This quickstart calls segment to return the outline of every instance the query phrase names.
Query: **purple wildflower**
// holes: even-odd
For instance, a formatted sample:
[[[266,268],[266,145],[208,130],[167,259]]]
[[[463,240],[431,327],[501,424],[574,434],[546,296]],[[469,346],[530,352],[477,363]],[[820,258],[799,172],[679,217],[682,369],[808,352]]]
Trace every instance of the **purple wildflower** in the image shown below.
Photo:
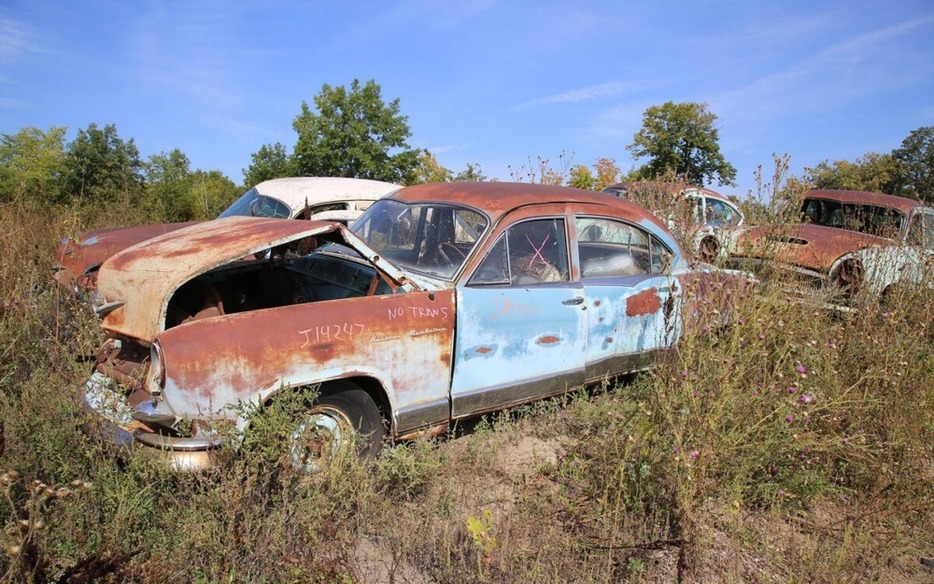
[[[797,389],[798,389],[796,385],[794,384],[788,386],[788,393],[792,394],[796,393]]]
[[[792,414],[788,414],[785,418],[786,422],[791,423],[794,421],[794,417]]]
[[[807,370],[803,365],[800,364],[796,366],[796,371],[800,374],[804,374],[808,371]]]

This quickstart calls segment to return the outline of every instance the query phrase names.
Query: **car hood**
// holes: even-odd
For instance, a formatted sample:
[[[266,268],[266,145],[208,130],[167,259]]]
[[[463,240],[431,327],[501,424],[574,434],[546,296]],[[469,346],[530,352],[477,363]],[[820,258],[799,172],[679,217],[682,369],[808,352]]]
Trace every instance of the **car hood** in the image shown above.
[[[743,233],[738,243],[739,255],[761,259],[774,260],[827,273],[836,260],[848,253],[872,246],[895,245],[893,240],[855,231],[810,224],[775,225],[766,225],[750,228]]]
[[[232,217],[200,223],[144,241],[128,248],[105,261],[100,270],[94,307],[103,317],[102,327],[112,334],[131,337],[149,343],[163,330],[168,302],[179,287],[195,277],[232,262],[286,243],[313,236],[329,242],[340,243],[354,250],[383,273],[397,286],[407,285],[415,289],[419,288],[402,271],[386,261],[344,226],[331,222],[242,217]]]
[[[140,242],[196,224],[196,222],[186,222],[136,226],[95,230],[82,233],[77,241],[67,239],[62,242],[56,254],[57,270],[55,274],[56,280],[63,284],[72,282],[84,274],[87,270],[98,266],[114,254]]]

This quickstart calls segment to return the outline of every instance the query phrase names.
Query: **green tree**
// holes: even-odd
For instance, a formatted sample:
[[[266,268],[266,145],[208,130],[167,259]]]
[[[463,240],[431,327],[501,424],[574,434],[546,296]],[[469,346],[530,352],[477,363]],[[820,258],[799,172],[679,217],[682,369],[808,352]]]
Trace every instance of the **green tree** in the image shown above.
[[[128,203],[137,202],[143,190],[142,165],[134,140],[124,141],[120,138],[114,125],[107,125],[101,130],[93,123],[85,130],[79,130],[76,138],[67,147],[63,166],[62,189],[64,197],[77,200],[99,202],[114,201],[120,199]]]
[[[394,99],[387,104],[382,101],[380,85],[371,80],[362,86],[356,78],[348,89],[343,86],[332,87],[325,83],[320,93],[314,97],[315,112],[303,100],[300,114],[294,119],[293,126],[298,135],[293,157],[294,171],[300,175],[357,177],[401,183],[414,182],[419,151],[410,148],[406,141],[411,134],[406,117],[400,114],[399,99]]]
[[[61,201],[62,194],[59,188],[59,177],[63,171],[66,127],[52,127],[46,132],[34,127],[24,127],[14,135],[0,134],[0,202],[18,199],[30,199],[49,202]]]
[[[251,155],[252,163],[248,168],[243,170],[244,176],[244,183],[245,187],[251,187],[264,181],[284,177],[294,176],[293,166],[284,146],[280,143],[262,146],[259,151]]]
[[[467,163],[465,169],[456,174],[453,178],[453,181],[460,182],[482,182],[488,180],[486,176],[482,171],[481,166],[478,164]]]
[[[186,221],[196,218],[197,212],[197,205],[192,188],[192,179],[189,169],[190,163],[187,156],[177,149],[170,152],[151,156],[144,167],[146,182],[144,205],[149,216],[152,220],[161,222]]]
[[[450,182],[452,179],[452,172],[441,164],[433,154],[426,150],[419,153],[418,163],[414,171],[414,177],[411,184]]]
[[[675,103],[670,101],[658,106],[650,107],[643,113],[643,126],[634,136],[634,142],[626,147],[636,159],[649,157],[649,161],[637,170],[640,179],[656,179],[667,172],[671,172],[693,184],[702,185],[714,179],[721,185],[732,184],[736,176],[736,169],[726,161],[720,151],[718,131],[716,127],[717,116],[708,110],[706,103]]]
[[[900,164],[900,194],[911,196],[927,202],[934,202],[934,126],[916,128],[903,141],[900,147],[892,151],[892,155]]]
[[[589,168],[582,164],[578,164],[571,169],[569,174],[568,185],[572,187],[591,190],[594,189],[595,183],[594,177]]]
[[[839,160],[832,163],[825,160],[814,167],[805,169],[804,178],[812,184],[813,188],[856,190],[875,192],[893,193],[897,192],[901,174],[899,162],[891,155],[874,153],[870,152],[859,158],[854,162]]]
[[[191,173],[190,179],[196,219],[211,219],[217,216],[242,194],[242,189],[219,170],[208,171],[196,170]]]

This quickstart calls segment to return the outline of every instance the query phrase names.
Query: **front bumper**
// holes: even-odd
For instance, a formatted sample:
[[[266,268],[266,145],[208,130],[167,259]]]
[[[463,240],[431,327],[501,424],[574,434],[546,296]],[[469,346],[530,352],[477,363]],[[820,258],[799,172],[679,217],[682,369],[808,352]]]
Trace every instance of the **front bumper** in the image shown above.
[[[156,430],[134,418],[137,410],[129,404],[125,392],[121,391],[120,384],[96,370],[85,384],[82,399],[84,407],[91,417],[89,428],[120,455],[128,455],[134,452],[141,452],[146,456],[159,460],[180,471],[196,471],[207,470],[215,466],[214,453],[224,442],[214,436],[200,437],[177,436]]]

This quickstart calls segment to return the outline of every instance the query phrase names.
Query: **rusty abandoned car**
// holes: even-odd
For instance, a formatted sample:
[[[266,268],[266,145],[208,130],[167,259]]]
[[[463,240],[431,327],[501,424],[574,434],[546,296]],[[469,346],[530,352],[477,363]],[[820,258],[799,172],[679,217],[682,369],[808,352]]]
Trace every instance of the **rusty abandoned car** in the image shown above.
[[[751,228],[740,236],[731,264],[761,272],[763,268],[777,269],[795,276],[798,291],[823,291],[835,305],[845,308],[870,301],[882,300],[901,287],[911,288],[931,284],[934,273],[934,210],[915,200],[886,194],[840,190],[813,190],[806,193],[797,207],[799,222],[786,225],[765,225]]]
[[[284,459],[301,471],[317,472],[337,455],[354,447],[363,457],[372,456],[384,440],[444,432],[453,421],[559,394],[606,376],[645,369],[657,353],[671,347],[685,328],[680,301],[695,296],[683,290],[701,281],[737,281],[738,273],[693,265],[665,226],[641,207],[605,194],[554,186],[494,182],[429,184],[403,188],[374,203],[351,228],[331,222],[231,217],[187,227],[119,252],[101,266],[94,302],[108,336],[81,396],[103,434],[113,441],[167,456],[177,468],[202,468],[212,465],[212,450],[223,445],[224,427],[248,432],[250,421],[229,406],[246,402],[260,407],[297,388],[313,388],[319,396],[296,421]]]
[[[744,216],[738,206],[726,197],[710,189],[692,186],[682,183],[654,181],[625,181],[607,186],[603,192],[631,200],[655,199],[651,209],[666,210],[669,214],[667,221],[668,227],[681,236],[683,242],[689,242],[689,248],[699,260],[710,263],[718,263],[726,261],[734,251],[737,239],[744,227]]]
[[[276,217],[295,219],[313,219],[337,221],[347,224],[358,218],[377,198],[401,187],[395,184],[372,180],[334,177],[296,177],[274,179],[262,182],[251,188],[228,208],[220,214],[219,218],[234,216]],[[57,250],[54,277],[57,282],[80,293],[94,288],[99,267],[108,258],[120,251],[138,243],[194,224],[187,222],[117,228],[90,231],[82,234],[76,240],[64,239]]]

